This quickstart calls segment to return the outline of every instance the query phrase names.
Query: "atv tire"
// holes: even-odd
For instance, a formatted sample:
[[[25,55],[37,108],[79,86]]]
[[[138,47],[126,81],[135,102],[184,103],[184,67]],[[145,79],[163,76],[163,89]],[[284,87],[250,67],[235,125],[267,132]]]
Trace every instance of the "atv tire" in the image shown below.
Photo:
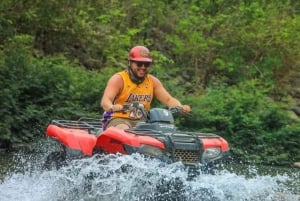
[[[55,152],[50,153],[47,157],[44,164],[44,168],[48,170],[53,170],[53,169],[57,170],[59,169],[66,164],[66,156],[64,152],[59,151],[55,151]]]

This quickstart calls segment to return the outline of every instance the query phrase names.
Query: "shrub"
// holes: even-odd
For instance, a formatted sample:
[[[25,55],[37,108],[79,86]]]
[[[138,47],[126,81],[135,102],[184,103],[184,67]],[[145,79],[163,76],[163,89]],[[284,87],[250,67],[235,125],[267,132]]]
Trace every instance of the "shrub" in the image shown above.
[[[191,118],[182,121],[185,127],[194,128],[206,132],[214,132],[224,137],[230,144],[234,156],[245,161],[253,161],[258,162],[267,161],[278,162],[280,158],[282,162],[290,161],[291,157],[295,158],[300,149],[296,142],[300,140],[297,137],[297,126],[286,127],[286,125],[293,125],[288,116],[286,110],[269,98],[267,92],[267,87],[255,80],[252,80],[235,86],[223,88],[210,88],[204,96],[192,97],[188,100],[193,107],[193,112],[195,115]]]
[[[0,89],[1,96],[0,101],[1,110],[0,129],[0,147],[8,148],[21,146],[25,143],[32,141],[34,138],[43,136],[43,132],[47,124],[54,118],[66,118],[74,119],[84,115],[99,115],[99,97],[103,89],[104,82],[100,79],[104,79],[104,74],[87,71],[82,68],[76,67],[71,64],[62,56],[42,57],[35,58],[28,49],[30,37],[25,36],[19,37],[12,40],[5,51],[1,53],[4,59],[1,60],[0,65],[1,72],[0,75],[1,82]]]

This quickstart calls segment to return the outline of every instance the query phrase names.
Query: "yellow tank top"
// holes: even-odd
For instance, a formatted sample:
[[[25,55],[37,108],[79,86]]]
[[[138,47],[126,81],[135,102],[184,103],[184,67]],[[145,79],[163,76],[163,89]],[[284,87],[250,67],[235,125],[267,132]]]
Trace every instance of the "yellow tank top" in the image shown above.
[[[127,71],[123,71],[118,73],[122,78],[123,80],[123,88],[120,94],[115,98],[114,103],[115,104],[122,104],[120,105],[130,104],[136,102],[143,104],[146,110],[150,109],[151,102],[153,98],[153,82],[149,75],[147,75],[144,81],[140,84],[136,84],[132,82]],[[139,119],[141,118],[141,114],[137,111],[132,111],[130,112],[115,112],[112,114],[112,118],[120,117],[122,118],[135,119]]]

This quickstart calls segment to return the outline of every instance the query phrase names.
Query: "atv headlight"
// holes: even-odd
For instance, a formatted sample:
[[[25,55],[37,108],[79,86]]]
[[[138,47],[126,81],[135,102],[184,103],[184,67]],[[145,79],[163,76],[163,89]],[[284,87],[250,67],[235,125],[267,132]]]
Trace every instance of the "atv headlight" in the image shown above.
[[[216,148],[209,148],[204,151],[203,155],[203,159],[211,159],[215,158],[219,156],[221,152],[220,148],[214,147]]]
[[[150,156],[159,156],[163,155],[163,151],[160,148],[148,145],[143,144],[138,150],[138,154],[139,153]]]

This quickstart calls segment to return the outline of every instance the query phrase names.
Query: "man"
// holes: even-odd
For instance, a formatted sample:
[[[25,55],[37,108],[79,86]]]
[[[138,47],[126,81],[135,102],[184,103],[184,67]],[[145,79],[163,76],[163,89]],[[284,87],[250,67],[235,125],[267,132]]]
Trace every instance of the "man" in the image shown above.
[[[185,112],[190,112],[191,110],[190,106],[186,105],[182,105],[180,101],[170,95],[168,91],[164,87],[158,78],[148,73],[152,60],[148,48],[141,46],[135,46],[130,50],[128,60],[128,69],[115,74],[109,79],[101,101],[101,105],[105,112],[103,117],[104,129],[111,126],[117,127],[123,129],[131,128],[135,126],[137,122],[141,121],[141,117],[140,114],[132,111],[120,111],[123,109],[123,105],[127,105],[136,102],[142,104],[147,111],[149,109],[154,96],[157,99],[163,104],[169,107],[181,106]]]

